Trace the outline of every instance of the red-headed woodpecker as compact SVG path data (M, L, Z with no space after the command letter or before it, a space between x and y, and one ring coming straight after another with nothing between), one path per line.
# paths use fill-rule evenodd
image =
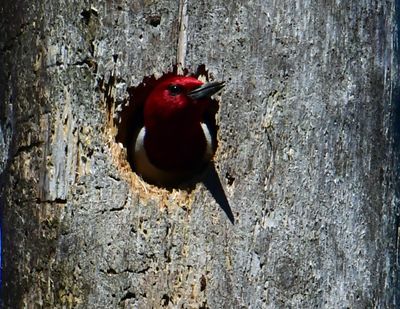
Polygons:
M224 87L224 82L217 82L205 83L193 77L183 76L172 76L158 82L148 96L144 105L144 127L140 129L132 145L132 157L135 170L147 181L154 184L165 186L171 186L178 185L193 177L197 173L212 159L214 150L213 139L207 126L204 122L204 115L207 109L212 102L211 96L216 93Z

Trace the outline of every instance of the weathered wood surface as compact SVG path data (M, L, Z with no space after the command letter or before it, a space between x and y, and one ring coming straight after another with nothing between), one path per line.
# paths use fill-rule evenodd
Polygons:
M187 1L187 30L179 33L179 1L2 1L0 5L0 150L1 198L4 231L3 292L5 308L149 308L153 307L186 308L393 308L398 306L399 292L396 255L398 251L397 234L398 179L396 175L399 154L394 146L395 98L398 93L398 63L395 54L395 1L206 1ZM128 100L128 88L139 84L143 77L167 71L176 62L179 34L186 67L193 71L204 63L215 80L227 80L219 112L219 147L215 161L237 221L233 227L201 184L192 192L161 190L142 183L130 173L112 129L114 108Z

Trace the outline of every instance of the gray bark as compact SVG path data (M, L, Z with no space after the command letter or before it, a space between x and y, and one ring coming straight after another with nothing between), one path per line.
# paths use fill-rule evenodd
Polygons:
M395 128L399 88L396 50L395 1L368 0L355 2L329 1L191 1L187 3L187 30L183 33L179 23L179 1L21 1L0 2L0 145L1 203L3 215L3 299L5 308L143 308L160 307L179 308L394 308L399 305L397 219L399 176ZM215 162L237 222L232 225L203 185L199 183L193 191L161 189L144 183L131 171L124 150L115 142L116 128L115 108L129 100L128 89L138 85L145 76L167 72L183 55L186 68L193 72L200 64L205 64L212 79L227 81L218 112L219 142Z

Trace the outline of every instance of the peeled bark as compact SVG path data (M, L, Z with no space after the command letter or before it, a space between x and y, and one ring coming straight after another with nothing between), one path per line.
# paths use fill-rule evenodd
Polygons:
M21 1L0 3L0 196L3 219L3 299L5 308L149 308L153 307L214 308L394 308L399 305L398 259L399 148L399 92L395 1L332 2L294 1L93 1ZM116 140L121 120L135 98L128 96L145 78L171 71L177 62L192 73L205 64L210 80L226 80L217 116L218 146L215 163L236 221L233 226L209 192L201 182L192 190L158 188L145 183L131 170L125 151Z

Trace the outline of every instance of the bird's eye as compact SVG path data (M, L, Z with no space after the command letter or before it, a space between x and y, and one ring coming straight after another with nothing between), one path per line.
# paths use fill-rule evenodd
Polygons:
M178 85L173 84L168 86L168 89L171 95L174 96L181 94L183 91L183 87L182 87Z

